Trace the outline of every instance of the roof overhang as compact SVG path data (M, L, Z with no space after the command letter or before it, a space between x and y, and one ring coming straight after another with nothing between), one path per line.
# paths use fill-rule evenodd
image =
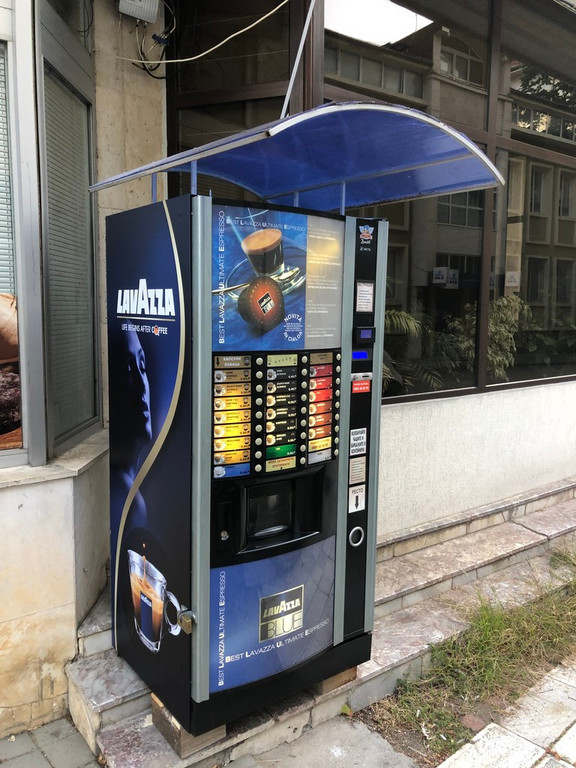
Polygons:
M248 190L263 201L324 211L341 210L345 208L492 187L504 183L502 176L478 147L465 136L427 114L397 105L352 102L321 106L143 166L94 184L90 189L96 191L162 172L188 171L231 182Z

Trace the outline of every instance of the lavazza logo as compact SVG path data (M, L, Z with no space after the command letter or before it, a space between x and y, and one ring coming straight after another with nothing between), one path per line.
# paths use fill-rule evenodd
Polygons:
M169 288L149 288L145 278L140 278L137 289L119 289L117 296L117 315L153 317L158 318L175 316L175 304L173 290Z
M260 599L260 615L259 638L260 643L294 632L303 628L303 608L304 586L301 585L292 589L266 597Z

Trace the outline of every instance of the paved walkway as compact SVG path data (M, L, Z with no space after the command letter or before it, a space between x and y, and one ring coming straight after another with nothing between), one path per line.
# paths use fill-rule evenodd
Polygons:
M551 671L518 702L517 706L504 717L500 725L490 724L474 737L472 741L441 764L440 768L535 768L569 768L576 765L576 658ZM313 768L318 766L372 768L417 768L411 757L396 753L387 742L358 721L347 718L335 718L309 731L291 743L285 743L273 750L257 756L246 755L233 762L233 768ZM29 732L0 740L0 765L4 768L96 768L99 764L69 720L60 720ZM153 755L149 755L146 768L161 768Z

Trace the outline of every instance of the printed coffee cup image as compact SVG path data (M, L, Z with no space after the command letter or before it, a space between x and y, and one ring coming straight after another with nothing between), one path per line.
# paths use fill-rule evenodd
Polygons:
M134 614L134 622L136 631L144 646L153 652L159 652L165 625L171 635L178 635L181 630L180 626L171 622L166 613L168 602L172 604L178 614L181 609L179 602L175 596L167 590L167 583L164 575L145 558L132 550L128 550L128 558L131 592Z
M255 272L260 275L269 275L275 272L283 266L284 260L282 241L282 233L279 229L273 228L265 228L251 233L243 239L241 246Z

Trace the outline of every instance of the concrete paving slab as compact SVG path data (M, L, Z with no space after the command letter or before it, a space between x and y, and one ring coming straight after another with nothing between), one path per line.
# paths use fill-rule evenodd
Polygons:
M36 750L35 751L1 762L2 768L53 768L46 758L42 755L40 751Z
M576 764L576 725L573 725L555 744L553 748L559 757L572 765Z
M0 764L10 759L33 752L37 747L28 733L24 732L17 735L4 738L0 742Z
M562 760L559 760L553 757L549 757L537 766L540 768L573 768L570 764Z
M56 768L95 768L98 764L93 754L80 734L76 731L58 740L52 741L45 746L42 750L52 766Z
M514 710L502 718L501 725L507 729L540 746L546 748L558 740L564 732L576 722L576 703L574 688L548 675L525 696L518 703Z
M343 717L338 717L304 733L297 741L282 745L261 755L241 758L246 762L233 761L232 766L236 768L297 768L304 766L330 766L330 768L350 768L354 766L361 768L418 768L413 760L405 755L398 753L381 737L367 728L363 723Z
M540 759L546 755L544 750L528 741L496 724L491 724L484 729L469 743L442 763L438 768L502 768L533 768Z
M61 719L36 728L29 733L35 744L43 750L51 744L78 732L70 719Z

